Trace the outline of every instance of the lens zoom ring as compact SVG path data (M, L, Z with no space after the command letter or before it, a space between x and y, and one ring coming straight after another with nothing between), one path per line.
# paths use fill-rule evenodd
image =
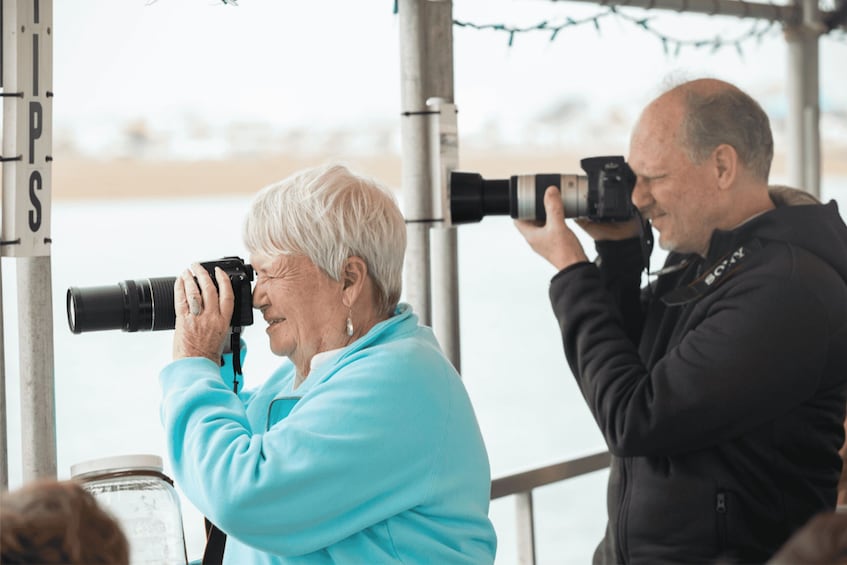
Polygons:
M149 279L152 307L152 313L151 330L169 330L175 328L174 285L176 277L162 277Z

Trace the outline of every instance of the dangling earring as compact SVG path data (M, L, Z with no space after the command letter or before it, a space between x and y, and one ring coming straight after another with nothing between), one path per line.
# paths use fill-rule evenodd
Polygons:
M354 332L353 324L351 319L352 313L352 309L348 310L348 316L346 322L346 333L348 337L352 337Z

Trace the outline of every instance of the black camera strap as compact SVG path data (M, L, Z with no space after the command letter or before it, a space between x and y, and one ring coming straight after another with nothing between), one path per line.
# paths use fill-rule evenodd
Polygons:
M208 518L204 518L204 523L206 535L206 543L201 563L203 565L222 565L226 539L226 534L209 521Z
M654 245L654 238L651 225L648 219L645 219L637 208L634 208L634 213L639 222L639 237L641 245L641 250L644 269L649 272L650 263L650 259Z
M237 395L240 379L243 375L242 372L240 355L241 343L240 337L241 327L233 327L230 336L230 351L232 352L233 374L233 392Z
M697 300L730 278L742 265L752 253L762 248L761 240L754 239L741 245L720 258L712 265L706 269L702 275L692 282L685 286L676 288L665 295L660 299L669 306L680 306Z
M216 526L207 518L204 517L204 521L206 536L206 542L201 565L222 565L227 535ZM240 355L241 345L240 335L241 331L241 327L233 327L230 336L230 350L232 354L233 372L233 392L237 395L240 380L243 376L242 372Z

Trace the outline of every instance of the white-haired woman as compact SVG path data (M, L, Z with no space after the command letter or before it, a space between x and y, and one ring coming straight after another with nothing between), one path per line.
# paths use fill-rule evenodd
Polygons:
M255 198L245 223L244 238L256 276L252 303L265 319L271 351L288 359L258 389L233 394L232 369L218 367L233 310L234 296L227 274L215 271L219 294L205 268L194 266L176 281L174 298L177 315L173 362L162 371L162 414L175 478L191 502L226 534L224 563L446 563L493 563L496 539L489 517L490 466L474 412L461 380L440 349L430 329L420 325L410 307L399 302L405 244L405 223L393 197L377 184L337 165L308 170L262 190Z

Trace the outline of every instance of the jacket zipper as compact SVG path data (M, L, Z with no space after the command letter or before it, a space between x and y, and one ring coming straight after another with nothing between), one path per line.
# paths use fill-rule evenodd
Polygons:
M726 516L727 512L727 494L723 491L719 491L716 496L716 506L715 508L717 516L717 542L719 554L721 553L726 549L727 520Z
M617 536L617 559L619 563L628 563L627 527L626 517L628 516L628 508L630 493L628 484L629 466L630 461L629 458L623 458L621 469L621 499L618 514L618 520L616 536Z

